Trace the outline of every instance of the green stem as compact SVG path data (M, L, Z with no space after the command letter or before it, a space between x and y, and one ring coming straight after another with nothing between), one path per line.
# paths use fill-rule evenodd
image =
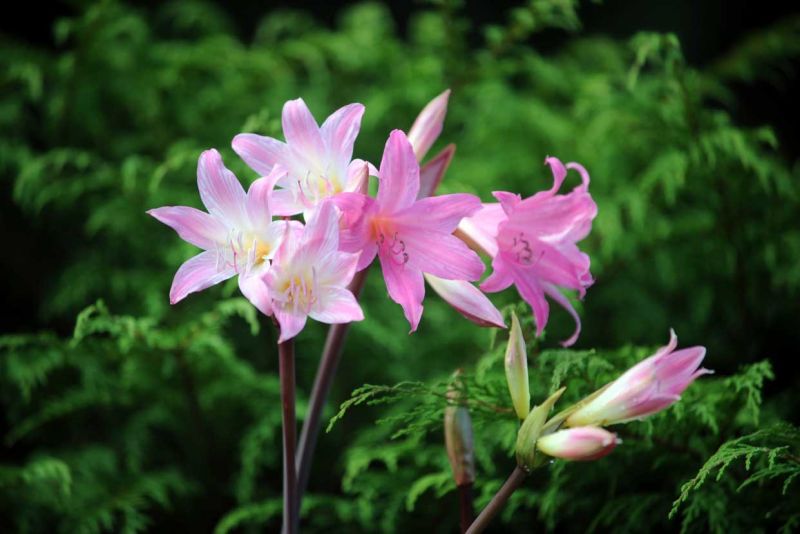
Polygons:
M523 469L517 466L501 488L495 495L487 506L481 512L466 532L466 534L477 534L484 531L494 517L503 507L514 492L522 483L528 475Z

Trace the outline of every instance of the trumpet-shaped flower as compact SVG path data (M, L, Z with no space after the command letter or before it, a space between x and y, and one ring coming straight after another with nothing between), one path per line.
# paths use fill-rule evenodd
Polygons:
M286 142L250 133L239 134L232 140L232 147L247 164L259 174L266 175L278 164L289 172L276 184L281 187L272 193L273 212L277 215L289 216L303 212L307 221L317 203L342 191L358 191L362 181L367 180L367 164L361 160L351 160L355 140L359 132L364 106L360 104L350 104L341 108L328 117L320 128L302 98L286 102L283 108L282 125Z
M452 234L461 219L477 211L481 205L477 197L467 194L454 194L416 200L420 186L419 167L411 145L402 130L394 130L387 141L379 173L380 181L376 199L357 193L342 193L333 199L343 212L341 247L343 251L360 252L358 270L363 269L378 256L390 297L402 306L413 331L417 328L423 310L422 301L425 294L423 272L448 280L477 280L485 268L479 257Z
M486 205L474 216L461 224L459 231L465 240L492 255L493 273L479 286L486 292L498 292L514 284L521 296L532 307L539 336L544 329L549 318L549 306L545 296L549 296L567 310L576 321L576 328L572 336L561 344L567 347L575 342L580 332L580 318L567 298L560 292L559 288L578 290L581 299L593 281L589 271L590 257L579 250L576 243L588 235L598 208L588 192L589 175L581 165L572 162L565 166L556 158L549 157L544 161L553 169L554 185L550 190L540 192L524 200L518 195L507 192L495 192L494 196L500 201L499 205ZM557 194L567 174L567 168L579 171L583 183L567 194Z
M593 398L570 415L566 421L566 426L609 425L639 419L663 410L679 400L682 393L697 377L712 372L699 367L706 353L705 347L697 346L676 351L677 339L675 332L671 330L669 344L661 348L652 356L638 363L617 379L600 390Z
M175 304L191 293L200 291L238 274L240 290L259 310L267 315L271 313L270 298L260 278L269 268L269 262L284 237L299 230L299 222L271 221L270 195L276 182L285 176L285 171L276 166L269 175L255 181L246 193L237 179L224 165L219 153L212 149L202 153L198 162L198 187L202 201L209 213L187 206L169 206L148 210L148 214L174 229L182 239L205 250L185 262L176 273L170 292L170 303Z
M339 233L338 216L335 206L329 201L320 205L299 238L285 239L276 253L271 267L266 273L263 280L272 301L273 314L280 326L280 343L293 337L303 329L308 317L324 323L333 324L363 320L363 313L353 294L347 287L356 271L358 255L339 251Z
M609 454L621 442L616 435L604 429L597 427L587 426L562 430L540 437L537 441L537 449L550 456L575 461L583 461L596 460Z

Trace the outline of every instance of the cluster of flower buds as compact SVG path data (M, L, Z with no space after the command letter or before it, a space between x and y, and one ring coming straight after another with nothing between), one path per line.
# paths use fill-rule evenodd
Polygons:
M644 418L667 408L679 400L682 393L696 378L711 371L700 367L705 355L705 348L700 346L677 350L677 337L672 330L669 344L630 369L618 378L582 400L551 418L549 413L566 388L559 389L545 401L528 412L530 399L525 342L516 316L512 314L512 324L505 358L506 374L512 402L517 415L523 422L518 433L516 452L518 464L525 470L530 470L542 463L539 453L551 457L582 461L595 460L608 454L621 442L615 434L601 427Z
M446 90L423 109L407 134L398 129L390 132L379 167L352 156L365 108L357 102L340 108L319 125L302 99L285 102L282 115L284 141L251 133L235 135L232 148L259 176L246 192L215 149L202 152L198 165L198 190L207 212L184 206L166 206L147 212L173 229L186 241L203 250L178 268L169 294L172 303L237 275L241 292L260 311L277 319L282 343L300 333L309 318L332 324L362 320L363 312L348 286L355 274L378 259L389 297L401 306L413 332L421 321L426 282L460 313L481 326L506 327L501 314L485 295L515 285L522 297L532 306L539 336L545 327L549 316L547 296L567 309L577 323L576 331L564 344L574 344L580 330L579 318L561 289L575 290L581 298L592 282L588 257L576 245L589 233L597 208L588 191L589 175L582 166L548 157L545 161L555 176L552 188L525 199L510 192L494 192L498 203L483 204L477 196L464 193L433 196L456 150L451 144L421 167L421 162L442 131L450 93ZM569 169L577 170L581 184L567 194L558 193ZM493 272L477 287L486 267L477 253L490 255ZM369 176L378 178L377 196L367 195Z

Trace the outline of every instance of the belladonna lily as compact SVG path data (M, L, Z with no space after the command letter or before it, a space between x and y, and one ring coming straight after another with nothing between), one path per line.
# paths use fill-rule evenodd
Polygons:
M461 223L458 234L467 242L480 248L492 256L493 273L479 286L486 292L498 292L514 284L523 299L532 307L539 336L547 324L549 313L548 296L566 309L576 321L576 328L572 336L563 342L564 346L573 345L580 332L580 319L568 299L561 293L560 288L577 290L581 299L593 281L590 271L590 257L579 250L577 243L588 235L598 208L588 192L589 176L585 169L577 163L569 163L565 166L557 158L549 157L544 162L551 167L554 177L554 186L549 190L540 192L524 200L518 195L507 192L494 192L499 204L485 204L478 213ZM567 174L567 169L575 169L580 175L583 182L568 194L557 194Z
M269 174L277 164L289 171L277 184L281 187L272 194L273 211L277 215L289 216L303 212L307 220L317 203L342 191L358 191L362 182L367 179L368 164L361 160L351 161L354 143L359 131L365 106L355 103L344 106L328 117L320 128L302 98L286 102L282 114L282 125L286 142L250 133L239 134L232 140L232 147L253 170L262 175Z
M466 318L481 326L505 327L501 313L481 291L470 282L463 280L447 280L426 272L423 277L437 294ZM417 118L409 131L408 136L418 162L421 162L442 131L447 109L450 90L446 90L426 105ZM455 152L455 145L450 144L420 168L420 186L417 198L421 199L433 195L449 165Z
M614 381L593 395L588 402L582 405L566 419L566 426L609 425L639 419L663 410L679 400L682 393L697 377L712 372L700 367L706 352L705 347L697 346L675 351L677 344L677 336L671 331L669 344L661 348L652 356L640 362Z
M219 153L212 149L202 153L198 162L198 186L201 199L209 213L187 206L168 206L149 210L148 214L174 229L182 239L205 250L185 262L176 273L170 292L170 303L175 304L191 293L202 290L238 274L240 291L263 313L272 314L270 298L260 278L269 268L269 262L285 236L296 233L300 227L298 222L271 221L270 195L276 182L285 176L285 171L277 166L266 176L255 181L246 194L237 178L224 165Z
M329 324L344 323L363 320L363 313L354 296L347 287L356 271L358 255L339 251L339 227L337 210L329 200L321 204L299 238L285 239L276 253L271 267L264 276L265 285L272 299L273 313L280 326L280 344L292 338L303 329L308 317Z
M343 210L341 247L343 251L360 252L358 270L363 269L378 256L390 297L402 306L413 331L417 328L423 309L424 288L423 273L429 273L447 280L477 280L485 268L479 257L452 234L461 219L480 209L480 202L475 196L467 194L453 194L416 200L420 188L419 167L411 145L403 131L394 130L387 141L379 171L379 187L376 199L357 193L346 193L335 196L334 201Z
M537 449L547 455L559 458L576 461L588 461L598 459L609 454L620 442L616 435L602 428L589 426L562 430L538 438L536 445Z

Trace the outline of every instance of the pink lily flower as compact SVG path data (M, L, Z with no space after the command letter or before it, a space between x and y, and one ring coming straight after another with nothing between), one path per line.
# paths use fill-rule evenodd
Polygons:
M677 339L675 332L670 330L670 344L661 348L652 356L638 363L617 379L606 386L590 401L569 416L566 421L566 426L608 425L640 419L663 410L678 401L684 390L697 378L712 371L699 367L706 354L706 347L698 346L676 351Z
M537 449L543 453L550 456L575 461L587 461L599 459L609 454L621 442L616 435L602 428L590 426L562 430L540 437L537 441Z
M263 280L272 300L273 313L280 326L279 344L297 335L304 327L308 317L329 324L344 323L363 320L363 312L351 291L347 287L355 274L358 255L339 251L339 231L338 216L335 206L330 202L324 202L318 208L299 238L284 239L273 260L272 267L265 274Z
M288 174L276 184L281 187L272 194L272 208L275 215L288 216L303 213L307 221L317 204L329 197L344 191L354 192L359 190L361 183L367 179L368 164L361 160L351 160L355 140L359 132L364 106L356 103L342 107L327 118L320 128L303 100L299 98L285 103L282 114L282 126L287 143L272 138L249 133L238 134L232 141L233 150L254 170L261 175L269 174L276 164L288 170Z
M425 272L424 277L429 286L443 299L466 318L480 326L505 328L502 314L476 286L466 280L446 280ZM408 138L414 150L417 161L421 162L442 131L450 93L449 89L436 97L424 107L409 131ZM433 196L447 169L455 153L455 145L450 144L420 168L420 187L417 199Z
M300 227L298 222L272 221L270 206L270 195L276 182L285 176L285 171L277 167L268 175L255 181L246 193L233 173L226 168L219 153L212 149L202 153L198 162L198 187L202 201L209 213L187 206L167 206L150 210L147 213L175 230L182 239L205 250L181 265L174 278L170 292L170 303L175 304L193 292L197 292L239 274L239 288L247 299L265 315L271 314L271 300L260 278L269 268L270 261L285 235L296 232Z
M416 330L423 310L422 302L425 293L423 273L429 273L447 280L477 280L485 268L479 257L452 234L460 220L479 209L480 203L476 196L465 194L454 194L416 200L420 188L419 167L411 145L403 131L394 130L386 143L379 173L380 181L376 199L357 193L342 193L333 199L343 212L341 242L342 251L361 252L357 269L364 269L378 256L390 298L402 306L412 332Z
M557 158L549 157L544 161L553 169L554 185L550 190L540 192L524 200L518 195L507 192L494 192L499 204L485 204L479 212L461 223L458 233L468 242L492 256L493 273L479 286L486 292L498 292L514 284L522 297L532 307L537 327L537 336L542 334L549 318L549 307L545 294L567 309L575 321L576 328L572 336L563 342L562 346L570 346L577 340L581 327L580 318L568 299L560 292L559 288L578 290L581 299L593 281L590 271L590 257L579 250L576 243L588 235L598 208L588 191L589 175L581 165L572 162L564 166ZM579 171L583 183L567 194L557 194L566 176L567 168Z

